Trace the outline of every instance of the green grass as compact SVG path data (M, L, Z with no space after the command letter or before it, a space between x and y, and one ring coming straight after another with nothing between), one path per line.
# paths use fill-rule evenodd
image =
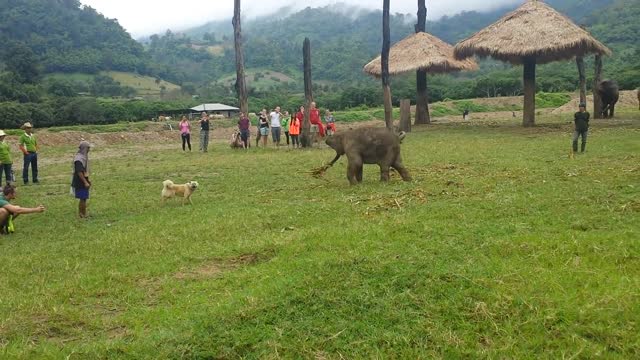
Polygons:
M473 358L640 358L640 236L640 167L640 120L634 109L632 120L593 121L587 154L568 159L571 125L565 117L539 118L537 128L521 129L519 121L481 124L458 123L415 128L402 145L404 160L415 180L405 184L395 174L389 184L380 184L376 165L365 166L364 183L350 188L345 178L346 159L341 160L321 178L313 178L308 172L334 157L331 150L294 151L252 148L249 152L235 151L218 142L208 154L184 154L177 149L145 151L144 147L100 147L90 154L94 187L88 209L93 217L85 222L75 218L77 202L67 194L73 148L49 148L41 154L41 185L18 188L18 205L46 204L47 213L18 217L16 234L0 237L0 358L9 358ZM191 206L180 206L178 200L159 205L161 182L168 178L177 182L200 181Z
M522 110L522 101L518 99L516 105L513 98L503 102L499 101L502 98L492 98L489 104L483 99L446 101L429 104L429 109L431 117L456 116L461 115L466 108L472 113L496 112L507 111L518 111ZM364 108L358 107L350 110L342 111L336 111L334 114L337 120L343 122L350 122L380 119L384 119L384 109L380 108ZM570 95L562 93L538 93L536 96L536 109L549 108L557 108L567 103L571 99ZM394 109L394 118L399 118L399 110L396 106Z
M76 131L81 131L91 133L106 133L121 132L142 131L146 130L149 124L148 122L119 122L114 124L98 125L85 125L63 126L54 127L48 128L48 132ZM18 133L22 133L19 130Z
M160 96L162 86L164 86L166 92L178 90L181 88L177 85L163 80L156 84L156 79L152 77L139 75L134 73L115 71L104 71L100 73L109 76L120 83L123 86L128 86L134 88L139 96ZM95 75L91 74L77 73L52 73L45 76L47 78L63 79L73 81L77 81L89 83L92 82Z
M110 76L117 81L123 86L128 86L134 88L139 95L148 95L159 96L161 93L161 87L164 86L167 92L181 89L178 85L162 80L157 83L155 78L147 76L144 76L133 73L114 71L106 71L105 74Z
M266 69L250 69L246 71L246 78L247 86L262 91L269 89L274 86L278 86L284 83L291 83L295 80L293 78L283 73ZM229 75L221 78L218 81L228 86L232 86L236 80L236 74Z

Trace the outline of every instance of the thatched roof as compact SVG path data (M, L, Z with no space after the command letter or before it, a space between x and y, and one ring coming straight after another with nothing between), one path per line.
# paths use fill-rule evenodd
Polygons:
M463 59L476 55L482 57L490 57L514 64L522 64L524 57L536 57L536 63L541 64L561 60L568 60L576 56L582 56L592 54L610 55L611 51L605 46L594 38L586 31L575 24L571 20L540 1L534 0L528 0L520 7L489 26L457 44L454 51L456 59Z
M389 59L389 71L390 75L394 75L419 70L425 70L429 73L446 73L465 70L478 70L477 64L472 59L462 60L456 60L453 55L453 47L433 35L423 32L419 32L411 35L392 46L390 50ZM378 77L381 76L381 57L379 56L364 66L364 72Z

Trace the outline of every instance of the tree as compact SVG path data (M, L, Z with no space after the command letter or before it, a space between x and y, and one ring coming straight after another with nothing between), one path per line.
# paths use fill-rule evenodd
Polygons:
M305 38L303 45L303 57L304 79L304 85L306 104L300 142L303 147L310 147L312 146L310 134L310 106L313 101L313 92L311 68L311 47L309 38Z
M22 42L10 42L6 47L4 52L2 54L2 60L5 64L7 70L15 75L17 80L22 83L34 84L38 81L40 74L39 65L36 56L32 50Z
M428 107L427 80L427 74L426 70L417 70L416 77L417 75L417 91L415 124L430 124L430 117ZM415 33L426 32L426 21L427 11L425 3L425 0L418 0L418 10L417 17L418 21L415 27Z
M246 115L248 112L248 98L246 86L246 82L244 68L244 59L241 29L241 0L234 0L234 16L232 22L234 29L234 39L236 63L236 81L235 86L240 106L240 111Z
M385 123L388 130L393 128L392 110L393 112L391 97L389 69L390 36L389 17L390 0L383 0L383 42L381 58L382 66L382 82L385 113Z

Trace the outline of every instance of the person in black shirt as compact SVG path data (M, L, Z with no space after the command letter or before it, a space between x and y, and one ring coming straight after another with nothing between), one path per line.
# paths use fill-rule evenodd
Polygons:
M208 152L209 135L210 127L210 122L208 114L202 111L201 118L198 122L200 125L200 151L204 152Z
M585 151L586 146L589 123L590 114L586 110L586 103L579 103L579 111L574 114L575 131L574 132L572 142L572 148L574 153L577 153L578 149L578 138L582 136L581 153Z
M89 174L88 170L89 166L88 157L90 146L88 142L83 140L79 145L79 149L74 158L73 166L74 168L74 172L71 186L73 193L78 200L79 198L79 215L82 219L87 217L87 200L89 197L89 190L91 186L91 182L89 180Z

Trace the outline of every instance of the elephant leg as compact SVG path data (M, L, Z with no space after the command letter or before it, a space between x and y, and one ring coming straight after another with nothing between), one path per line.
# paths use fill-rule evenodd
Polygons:
M356 179L359 184L360 183L362 182L363 178L363 165L360 165L358 169L357 168Z
M404 166L400 160L398 159L392 166L394 169L398 171L404 181L411 181L412 179L408 171Z
M380 181L387 182L389 181L389 176L390 166L385 163L381 163L379 164L380 168Z
M362 170L363 162L360 156L356 155L351 155L351 156L347 154L348 159L347 178L351 185L354 185L358 183L357 175L360 168Z
M610 107L610 116L608 117L613 118L614 116L614 114L615 104L612 104Z

